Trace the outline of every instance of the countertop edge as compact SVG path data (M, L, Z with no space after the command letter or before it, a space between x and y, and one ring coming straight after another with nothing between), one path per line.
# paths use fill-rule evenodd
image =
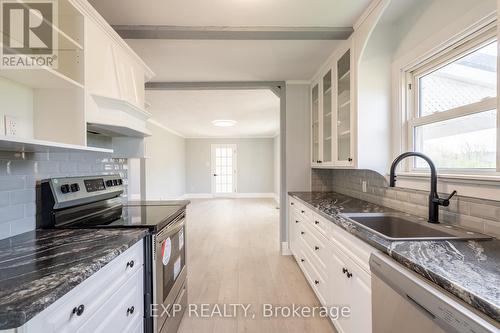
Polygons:
M134 245L146 237L149 233L147 228L142 229L135 229L143 231L135 236L131 237L129 241L116 248L105 256L101 257L100 260L95 259L88 266L95 265L96 269L91 272L83 271L79 274L74 276L71 281L67 281L57 290L50 294L54 296L54 301L45 303L36 308L36 310L31 312L23 311L10 311L4 312L0 311L0 330L7 330L20 328L43 311L55 303L61 298L92 276L98 272L108 264ZM4 325L2 325L3 319L6 319ZM101 260L105 259L104 264Z

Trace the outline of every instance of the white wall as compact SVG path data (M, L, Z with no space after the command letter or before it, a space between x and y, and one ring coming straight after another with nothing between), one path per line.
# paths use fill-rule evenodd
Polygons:
M7 115L15 117L17 124L17 136L25 138L32 138L34 133L33 132L33 90L25 86L1 77L0 78L0 101L2 101L2 108L0 111L0 136L5 134L4 116Z
M280 143L280 135L275 136L273 139L274 163L274 191L275 199L278 204L280 203L281 183L280 179L281 175L281 169L280 171L281 166L280 161L281 153L280 155L281 150Z
M186 192L190 194L207 194L211 193L211 183L212 179L211 164L211 144L237 144L237 193L264 193L268 194L274 192L274 143L272 138L246 138L244 139L186 139Z
M300 84L291 84L287 83L286 90L286 166L287 192L292 191L308 191L311 187L310 170L311 168L310 155L310 86L308 83Z
M185 194L185 177L186 161L185 150L186 148L185 139L155 124L148 122L147 127L151 132L152 136L146 138L146 155L149 157L144 160L145 168L145 194L147 200L157 200L176 199Z

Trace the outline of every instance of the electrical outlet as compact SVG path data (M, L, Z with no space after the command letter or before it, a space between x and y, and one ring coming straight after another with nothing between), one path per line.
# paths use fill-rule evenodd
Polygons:
M6 115L5 116L4 120L5 126L5 135L8 136L17 136L18 130L18 123L16 118L12 116Z
M367 192L367 183L366 181L362 181L362 192L365 193Z

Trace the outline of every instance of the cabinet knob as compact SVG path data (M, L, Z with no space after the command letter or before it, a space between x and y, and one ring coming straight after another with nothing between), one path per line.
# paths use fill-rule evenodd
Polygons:
M305 259L301 259L300 258L301 262L305 262Z
M318 280L315 280L314 282L317 286L320 282Z
M319 221L315 221L315 224L318 225L321 223Z
M348 158L348 161L351 162L354 160L352 158Z
M301 213L305 213L305 210L301 210Z
M350 278L352 277L352 273L348 272L347 273L347 277Z
M131 306L131 307L127 309L127 316L134 313L135 309L134 306Z
M135 264L134 261L135 260L130 260L132 261L127 262L126 267L129 268L127 267L133 268L134 264Z
M306 233L303 231L301 231L301 235L304 235Z
M295 204L292 202L289 204L292 206Z
M342 269L343 274L347 273L348 271L344 266Z
M76 316L81 316L83 314L85 307L83 304L79 305L78 307L74 307L72 313L78 315Z
M315 246L315 250L318 251L320 248L317 246Z
M298 219L297 221L296 219L295 223L299 223Z

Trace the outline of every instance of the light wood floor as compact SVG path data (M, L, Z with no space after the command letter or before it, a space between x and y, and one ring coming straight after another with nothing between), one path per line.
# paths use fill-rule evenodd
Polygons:
M243 311L235 318L198 318L193 310L191 317L187 310L178 333L233 332L271 332L275 333L288 332L313 333L336 332L327 318L262 318L262 305L266 303L291 306L291 304L317 306L320 305L294 260L291 256L281 256L279 252L279 212L271 199L214 199L212 200L193 200L188 209L187 226L188 302L198 306L205 303L222 305L227 304L251 304L251 313L255 313L255 318L243 316Z

